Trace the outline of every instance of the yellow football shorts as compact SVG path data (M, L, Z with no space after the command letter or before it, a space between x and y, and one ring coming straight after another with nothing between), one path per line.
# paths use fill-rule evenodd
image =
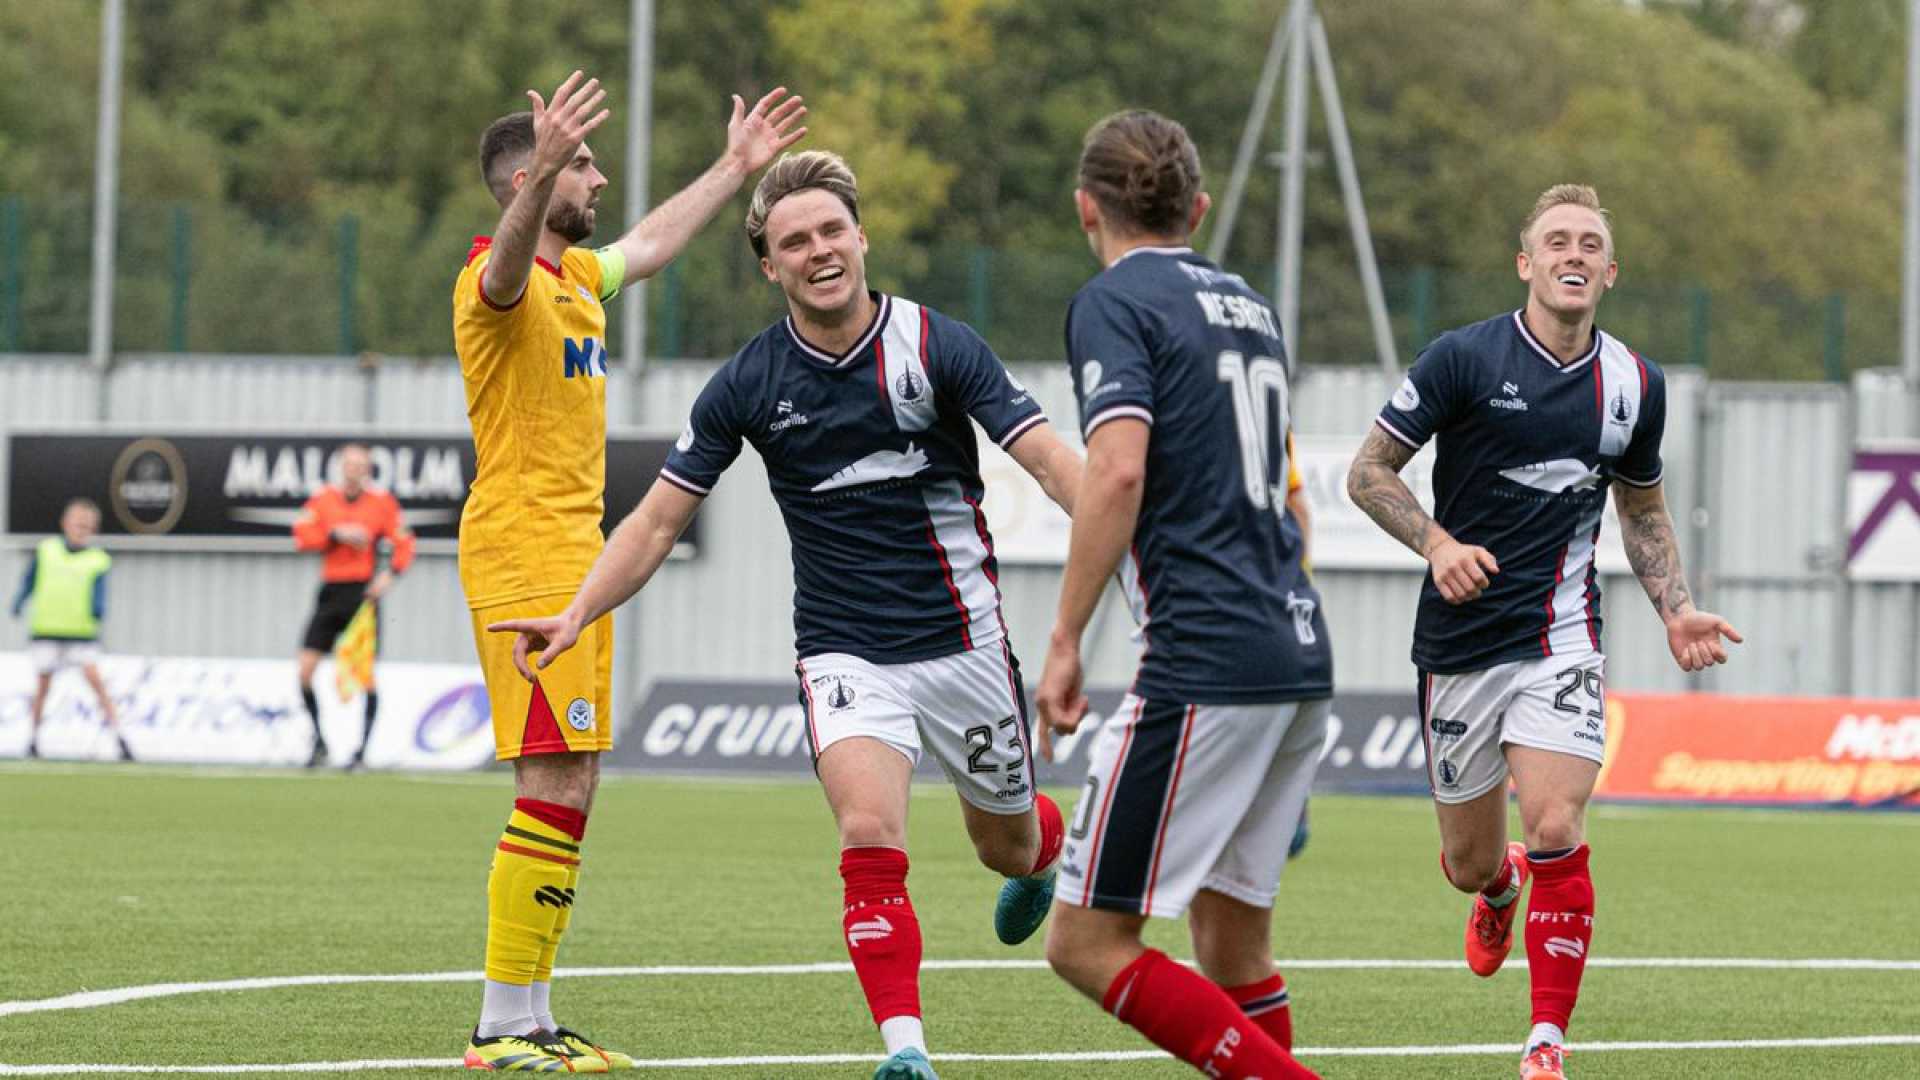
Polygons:
M497 759L504 760L533 755L611 749L613 724L611 685L613 627L610 613L586 627L573 647L559 657L530 684L517 670L512 659L516 635L487 632L487 625L501 620L552 615L563 609L568 599L558 595L515 601L470 611L482 671L491 705Z

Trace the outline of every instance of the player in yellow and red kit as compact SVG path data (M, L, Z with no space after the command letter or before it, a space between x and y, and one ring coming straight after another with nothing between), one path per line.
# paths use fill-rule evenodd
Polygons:
M370 485L371 462L367 447L350 443L339 450L340 485L325 485L309 499L291 529L297 550L323 552L322 585L297 658L301 696L313 725L314 743L308 767L318 766L328 756L312 681L318 661L333 648L364 602L376 606L398 576L410 566L414 555L415 537L405 524L398 501L388 492ZM374 726L378 702L377 688L370 675L365 687L363 739L348 767L362 765ZM390 545L389 566L378 570L380 543Z
M460 524L460 570L492 709L498 759L514 761L517 799L491 862L482 1013L464 1058L470 1068L510 1071L599 1071L632 1064L626 1055L604 1050L555 1022L548 999L554 958L576 897L582 836L598 778L600 752L611 748L612 621L602 618L582 635L581 645L530 683L514 668L513 637L486 633L487 623L544 613L577 589L601 550L605 459L605 304L623 287L662 269L754 172L803 135L801 100L777 88L749 108L735 95L724 153L707 171L606 248L576 248L593 233L596 202L607 182L584 139L609 116L599 82L575 71L548 101L529 91L533 110L502 117L487 128L480 145L481 173L504 212L492 237L476 237L453 293L453 322L476 449L476 473Z

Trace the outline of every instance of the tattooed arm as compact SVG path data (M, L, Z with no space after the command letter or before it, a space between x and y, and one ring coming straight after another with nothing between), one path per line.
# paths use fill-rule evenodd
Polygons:
M1460 604L1478 597L1499 568L1492 554L1482 547L1461 544L1425 512L1399 475L1416 451L1375 425L1369 432L1350 469L1346 488L1353 501L1390 535L1427 560L1440 593L1448 603Z
M1630 565L1666 628L1670 649L1676 661L1684 671L1697 671L1728 660L1721 636L1737 643L1744 640L1723 618L1696 610L1682 567L1676 536L1660 483L1641 488L1622 483L1615 487L1615 501L1621 523L1623 543Z

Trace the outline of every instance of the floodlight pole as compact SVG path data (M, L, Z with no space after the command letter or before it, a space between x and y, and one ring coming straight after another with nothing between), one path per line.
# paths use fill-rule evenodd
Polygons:
M1398 371L1398 362L1363 199L1323 22L1315 12L1310 19L1309 40L1320 93L1368 308L1378 361L1383 370L1393 373Z
M1277 246L1274 291L1283 341L1291 357L1299 359L1298 325L1304 210L1304 186L1309 57L1305 29L1312 0L1296 0L1289 14L1286 84L1287 96L1285 115L1281 213L1276 224Z
M629 222L637 222L647 211L650 160L652 80L654 61L654 0L630 0L629 61L629 87L624 195L625 215ZM634 416L640 415L640 382L647 367L645 281L640 281L623 291L621 312L623 332L621 350L633 386Z
M119 137L124 0L103 0L102 29L97 118L91 296L89 324L89 358L95 369L104 370L110 362L113 344Z
M1308 73L1311 67L1320 95L1369 314L1377 361L1384 370L1398 372L1398 360L1348 129L1323 24L1311 0L1294 0L1277 23L1241 138L1225 195L1218 209L1206 254L1214 262L1223 264L1276 87L1284 71L1288 86L1282 150L1269 158L1280 166L1281 205L1276 223L1276 264L1272 294L1290 359L1297 359L1304 213Z
M1907 431L1911 435L1920 437L1920 0L1909 0L1909 45L1907 69L1905 241L1902 310L1902 365L1908 401Z
M1277 21L1252 105L1242 132L1226 193L1215 217L1207 257L1216 264L1224 263L1239 209L1244 199L1246 185L1266 122L1294 22L1290 14Z

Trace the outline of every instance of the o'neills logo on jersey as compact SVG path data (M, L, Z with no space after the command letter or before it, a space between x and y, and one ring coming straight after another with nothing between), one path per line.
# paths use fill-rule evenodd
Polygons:
M1529 407L1527 402L1521 397L1519 387L1514 383L1509 381L1502 384L1502 392L1508 396L1504 399L1500 398L1491 399L1489 403L1492 407L1516 411L1527 411Z
M776 414L778 418L769 424L769 433L776 433L786 430L791 427L807 425L811 421L807 414L795 412L791 401L782 399L776 403Z

